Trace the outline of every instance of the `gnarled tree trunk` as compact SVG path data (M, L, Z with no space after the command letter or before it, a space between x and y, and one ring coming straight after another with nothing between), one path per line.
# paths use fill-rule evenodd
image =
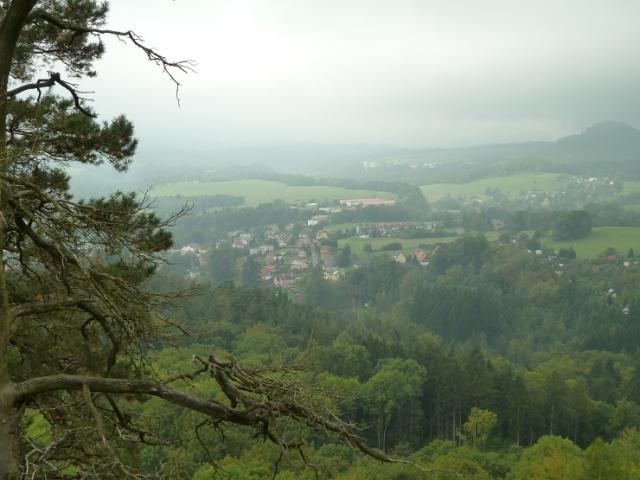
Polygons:
M0 391L0 480L15 480L19 478L22 465L21 438L21 413L15 403L15 389L12 384L8 383Z
M5 219L9 214L5 191L0 191L0 480L14 480L19 478L22 461L20 451L20 414L15 401L15 388L10 378L8 368L8 354L13 316L9 303L5 267L6 224ZM9 159L7 154L6 133L7 105L10 73L19 36L30 13L36 4L36 0L14 0L7 5L4 15L0 21L0 172L5 172L9 165Z

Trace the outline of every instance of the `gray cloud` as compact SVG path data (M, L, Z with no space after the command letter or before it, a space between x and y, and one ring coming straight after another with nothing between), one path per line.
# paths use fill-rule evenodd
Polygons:
M640 37L635 22L640 16L639 1L544 0L533 2L498 0L420 0L175 0L112 0L111 26L132 28L144 35L148 42L174 58L195 58L198 62L198 74L185 77L180 110L172 98L172 85L135 50L111 41L108 53L99 67L99 77L88 86L96 91L96 108L107 116L124 111L135 120L143 141L157 144L198 145L322 142L436 146L555 138L601 120L616 119L640 126Z

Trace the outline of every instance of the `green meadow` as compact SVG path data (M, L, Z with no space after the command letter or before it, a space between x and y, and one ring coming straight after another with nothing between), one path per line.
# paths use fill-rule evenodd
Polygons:
M578 258L596 258L601 254L609 247L615 248L619 253L624 254L628 253L629 248L633 248L635 252L640 252L640 227L595 227L587 237L578 240L562 241L555 241L549 238L543 238L542 243L544 247L557 249L564 248L573 247L577 254Z
M621 254L626 255L630 247L640 254L640 227L595 227L589 235L583 239L566 241L556 241L546 237L541 240L544 248L552 248L557 251L561 248L573 247L576 251L578 258L585 259L596 258L608 248L613 247ZM420 245L432 245L438 243L448 243L462 237L452 237L407 239L394 237L390 238L361 238L358 235L339 240L339 249L349 244L353 253L359 256L365 256L364 245L371 244L375 254L380 252L384 245L397 242L402 244L404 254L409 254ZM484 235L491 241L496 240L500 234L496 232L488 232Z
M355 190L329 186L290 186L279 182L263 180L235 180L233 181L209 182L185 182L165 184L154 187L151 193L157 196L184 196L231 195L244 197L246 206L253 206L263 203L268 203L277 199L281 199L288 202L299 201L315 201L336 200L373 197L378 198L393 199L397 197L392 193L369 190Z
M410 254L421 245L433 245L439 243L449 243L462 237L443 237L435 238L431 237L427 238L407 239L394 237L386 238L361 238L357 236L352 236L338 241L339 249L348 244L354 254L361 257L367 255L364 251L364 245L371 244L375 254L378 253L383 246L392 243L400 243L404 254ZM497 239L499 235L495 232L488 232L484 235L491 241Z
M462 184L438 184L421 186L423 193L428 200L434 201L447 196L458 197L484 197L488 189L498 189L504 194L510 197L516 197L522 192L552 192L559 191L572 176L549 173L536 173L532 172L500 177L489 177ZM622 194L640 193L640 182L625 181Z
M328 225L324 228L327 232L332 233L341 232L347 230L353 229L357 227L358 223L342 223L340 224L332 224Z
M548 173L525 173L516 175L501 177L490 177L463 184L437 184L421 186L423 193L428 200L436 200L448 196L453 196L466 197L485 196L486 189L498 189L504 194L510 196L518 196L520 192L535 191L543 192L553 191L557 189L564 183L560 175Z
M623 194L640 194L640 181L625 181L624 184L623 190Z

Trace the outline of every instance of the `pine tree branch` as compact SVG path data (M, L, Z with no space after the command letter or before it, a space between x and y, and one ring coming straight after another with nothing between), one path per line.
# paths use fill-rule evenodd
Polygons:
M40 394L64 390L82 390L86 388L95 393L122 394L135 394L156 396L176 405L201 413L217 421L247 426L261 427L267 439L275 440L268 430L269 420L273 416L285 416L302 422L313 428L335 434L365 454L385 463L406 462L392 458L382 452L369 447L363 439L356 434L348 424L328 420L318 413L296 404L274 400L261 401L243 396L245 408L241 410L170 388L161 383L145 380L131 379L104 378L78 375L66 375L62 374L28 379L15 386L15 401L20 403ZM220 368L215 365L211 368Z
M18 87L12 89L7 92L7 97L13 97L23 92L31 90L39 90L42 88L46 88L51 87L55 85L55 81L52 77L48 79L40 79L35 82L27 84L22 85Z
M14 315L16 318L21 316L45 314L65 310L77 306L80 301L78 298L71 297L59 302L41 303L33 303L20 305L14 308Z
M73 85L63 80L62 79L60 74L55 72L50 72L50 77L47 79L40 79L33 83L22 85L8 91L6 96L10 98L17 95L20 93L31 90L38 90L38 101L41 96L41 89L44 88L52 87L57 84L61 86L71 94L76 108L78 110L87 116L93 118L97 118L97 115L82 106L80 96Z
M171 61L165 56L144 44L143 38L131 30L123 31L109 29L105 29L78 24L61 19L42 9L34 9L29 16L28 22L40 20L44 21L62 30L67 30L79 35L85 34L101 36L102 35L110 35L130 42L139 49L146 55L148 60L161 67L164 73L167 74L176 87L176 98L179 103L179 89L181 85L175 76L174 72L177 71L184 73L194 72L195 62L191 60Z
M52 375L43 377L38 377L26 380L16 385L16 401L21 402L39 394L63 390L82 390L85 386L95 393L128 394L136 394L156 396L172 403L204 414L212 418L243 425L251 425L253 421L250 413L232 409L214 401L205 400L195 396L169 388L160 383L145 380L133 379L104 378L78 375Z

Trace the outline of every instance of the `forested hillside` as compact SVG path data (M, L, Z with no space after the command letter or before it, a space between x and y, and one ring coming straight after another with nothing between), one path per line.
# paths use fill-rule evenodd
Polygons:
M205 32L207 54L215 59L217 88L196 89L208 111L183 110L171 116L170 136L154 128L166 119L134 94L114 95L113 83L154 94L155 82L140 74L127 55L132 51L166 79L180 106L183 77L195 71L195 61L169 58L133 30L109 26L109 3L95 0L0 0L0 480L207 479L472 480L639 480L640 474L640 189L638 163L640 131L619 122L604 122L561 140L450 149L351 146L257 147L245 135L252 130L293 131L296 143L306 128L331 131L337 143L347 128L375 143L386 134L426 133L409 91L433 75L400 75L400 42L431 30L414 18L420 1L339 13L349 2L283 2L275 8L230 2L184 2L163 35L171 47L192 31ZM148 159L132 181L102 172L126 173L137 154L138 136L125 115L101 118L85 85L103 85L112 105L149 118L159 162ZM210 147L220 158L196 146L214 135L200 127L219 128L217 141L232 141L236 121L244 148ZM348 75L370 42L390 64ZM119 20L141 13L156 24L164 4L127 3ZM115 70L104 84L94 82L109 39L126 49L103 63ZM309 40L323 24L358 40L346 49L329 34ZM450 53L476 43L462 24ZM227 92L234 111L221 121L208 115L229 106L221 100ZM390 88L376 72L390 72L407 84ZM336 64L317 75L332 49L341 51ZM489 8L492 52L500 23ZM387 91L404 99L386 106L376 98ZM360 79L379 79L368 97ZM283 104L306 95L314 97L305 106ZM474 26L484 14L467 3ZM226 21L219 30L210 25L213 13ZM426 52L410 48L411 66ZM309 112L339 107L332 117ZM405 107L411 121L394 124ZM369 10L378 12L377 23L364 21ZM481 128L494 128L494 116L487 116ZM451 71L434 76L453 84ZM277 36L295 30L295 42ZM390 122L361 127L373 118ZM188 162L188 151L198 151L197 161ZM269 166L252 164L256 158L266 159ZM254 72L249 57L265 71ZM385 38L398 50L384 50ZM516 121L510 113L503 129ZM397 19L405 21L394 36Z
M388 156L371 159L355 174L361 178L392 179L426 184L443 183L464 183L486 177L509 175L520 172L547 172L579 175L610 176L622 175L629 179L637 180L640 143L640 130L620 122L607 121L594 124L576 134L559 138L554 141L533 141L520 143L483 145L462 148L418 150L394 153Z
M640 268L612 265L594 274L589 262L569 261L559 274L556 266L529 254L521 247L487 242L478 237L455 242L434 257L436 268L427 270L417 264L403 265L383 257L336 283L310 277L304 289L305 305L289 301L284 293L236 287L229 283L210 290L179 313L190 330L203 333L185 341L182 353L168 349L153 356L155 362L170 371L175 362L212 349L233 353L240 361L249 363L305 365L303 376L324 391L336 393L337 407L344 417L358 424L368 442L402 457L407 455L421 466L444 471L427 474L414 466L380 468L358 459L324 437L308 436L309 454L327 478L564 478L590 478L594 468L605 478L633 478L637 465L640 412L640 365L636 354L640 331L637 327L640 305L636 290ZM260 478L273 468L275 450L221 447L213 453L222 468L246 478ZM186 465L203 475L207 471L205 453L194 448ZM154 467L175 461L172 448L154 449ZM191 421L181 416L175 433L192 429Z

